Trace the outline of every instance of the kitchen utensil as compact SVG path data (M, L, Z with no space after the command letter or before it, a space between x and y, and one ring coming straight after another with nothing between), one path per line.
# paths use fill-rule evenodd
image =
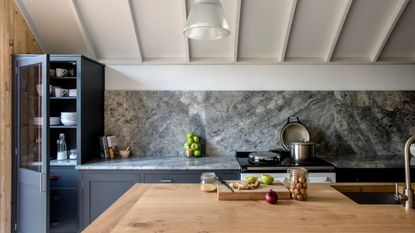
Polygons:
M76 97L77 95L77 89L69 89L68 92L68 96L72 97Z
M77 124L77 118L78 120L77 113L75 112L61 112L61 121L63 125L68 126L73 126Z
M296 162L305 162L314 159L315 151L314 146L315 148L315 143L313 142L292 142L291 145L291 158Z
M226 182L219 177L217 177L217 179L219 183L224 185L226 187L232 192L235 192L231 186Z
M52 125L59 125L60 123L60 117L50 117L49 120L49 124ZM43 125L43 118L41 117L34 117L33 120L33 124L39 126Z
M40 84L37 84L36 87L37 92L39 96L42 96L42 86L44 85ZM51 84L49 87L49 96L52 92L52 90L53 88Z
M60 68L56 68L56 76L59 77L63 77L68 74L68 70L66 69Z
M283 147L287 150L290 150L292 141L293 142L301 142L305 141L306 142L310 141L310 137L309 133L307 129L300 121L298 117L289 117L286 124L283 127L280 133L280 136Z
M55 77L56 73L57 72L53 69L50 69L49 72L49 76L51 77Z
M62 97L67 94L67 90L59 87L55 87L54 89L54 93L56 97Z
M119 153L120 151L120 156L124 159L128 158L130 154L130 151L128 150L120 150Z
M234 192L231 192L226 186L222 185L218 185L217 196L218 200L264 200L266 193L271 189L276 192L280 200L290 200L290 193L287 187L286 187L280 182L275 179L272 185L261 185L259 188L251 190L242 190L234 189ZM227 181L227 183L236 182L242 182L240 181Z
M70 150L69 151L69 159L73 160L77 159L77 150L76 149L72 149Z
M281 157L279 153L264 151L260 151L258 152L254 152L250 153L248 158L249 162L256 163L273 163L271 162L277 163L281 161Z

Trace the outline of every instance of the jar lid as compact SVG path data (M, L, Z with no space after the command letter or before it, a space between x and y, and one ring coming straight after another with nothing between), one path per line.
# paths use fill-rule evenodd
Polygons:
M201 179L212 179L216 178L216 174L213 172L205 172L201 174Z
M303 174L307 173L308 170L302 167L297 167L299 168L295 168L287 169L287 172L293 174Z

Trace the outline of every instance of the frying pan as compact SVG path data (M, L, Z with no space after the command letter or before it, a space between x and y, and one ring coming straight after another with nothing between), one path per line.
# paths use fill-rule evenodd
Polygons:
M310 140L310 135L307 129L300 121L298 117L288 117L287 122L283 127L280 134L281 141L282 145L286 150L290 150L291 146L291 143L296 142L309 142Z

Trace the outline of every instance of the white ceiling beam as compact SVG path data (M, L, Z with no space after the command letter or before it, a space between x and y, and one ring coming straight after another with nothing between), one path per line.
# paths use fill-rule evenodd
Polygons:
M183 38L184 43L185 55L185 64L189 64L190 60L189 40L186 36L184 36L183 32L181 33L184 39ZM184 0L180 1L182 2L183 16L183 20L184 22L183 26L186 25L187 17L187 5L186 0Z
M86 25L81 13L79 5L78 0L72 0L70 5L74 16L82 37L84 41L89 56L94 59L97 59L96 52L87 29L86 30Z
M331 40L329 43L329 47L327 53L324 58L325 63L326 62L330 62L332 56L338 41L339 37L344 25L346 19L350 10L353 0L346 0L337 24L336 27L335 31Z
M386 24L384 29L381 33L379 38L375 45L375 46L370 56L370 60L373 62L377 62L378 59L393 30L409 1L410 0L398 0L395 7L392 12Z
M130 15L133 25L134 29L134 33L137 45L138 51L138 60L140 64L143 63L144 58L143 57L142 48L139 35L137 23L133 8L133 4L131 0L128 0L128 6L130 11Z
M27 11L25 6L21 0L15 0L16 5L18 9L22 15L28 27L37 43L42 52L46 53L49 52L49 49L44 42L41 37L30 16Z
M234 47L233 50L233 63L236 63L238 59L238 55L239 37L240 22L241 10L241 0L236 0L236 10L235 29L234 41L233 45Z
M294 17L297 4L297 0L292 0L291 6L290 9L289 18L287 23L284 37L283 41L283 45L279 59L280 62L284 62L289 39Z

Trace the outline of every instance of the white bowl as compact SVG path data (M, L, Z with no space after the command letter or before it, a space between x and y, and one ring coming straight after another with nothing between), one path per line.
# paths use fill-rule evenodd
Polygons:
M77 116L77 112L61 112L61 116Z
M61 119L70 120L75 120L75 121L79 118L75 117L67 117L63 116L62 118L61 116Z
M120 151L120 156L124 159L128 158L130 154L130 150L126 151L128 150L120 150L119 153Z
M64 119L61 119L62 124L66 126L73 126L77 124L77 121L68 120Z

